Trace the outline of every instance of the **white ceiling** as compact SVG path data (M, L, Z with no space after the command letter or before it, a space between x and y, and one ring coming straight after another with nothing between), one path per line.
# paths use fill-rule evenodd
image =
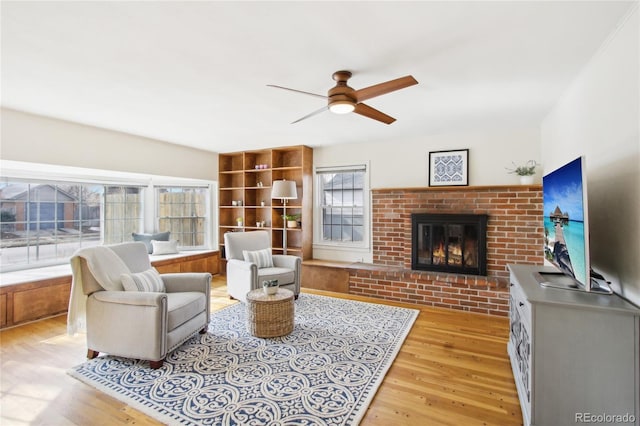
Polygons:
M536 126L632 6L633 2L594 1L348 2L14 2L1 1L1 106L218 152L297 144L320 145L380 140L399 140L413 136L506 126ZM267 87L272 84L323 94L335 84L330 75L341 68L354 72L349 84L356 89L410 74L419 81L419 85L366 101L370 105L398 119L389 126L355 114L341 116L326 112L293 125L288 123L324 106L322 99Z

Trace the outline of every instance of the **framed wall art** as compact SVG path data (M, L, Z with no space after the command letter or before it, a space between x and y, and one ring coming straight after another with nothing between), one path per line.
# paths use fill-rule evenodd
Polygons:
M468 186L469 158L469 149L463 149L461 150L454 150L429 152L429 186Z

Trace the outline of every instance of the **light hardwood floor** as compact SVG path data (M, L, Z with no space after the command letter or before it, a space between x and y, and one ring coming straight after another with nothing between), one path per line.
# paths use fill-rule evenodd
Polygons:
M389 303L394 305L420 309L420 314L395 361L385 378L361 424L366 425L496 425L505 426L522 424L521 412L506 350L508 335L508 319L413 305ZM86 349L83 335L71 337L66 335L66 317L64 315L0 331L1 383L0 420L1 425L112 425L117 424L158 425L157 421L67 375L66 370L85 361ZM212 310L234 303L227 298L224 277L215 277L212 286ZM306 292L380 303L375 299L305 289Z

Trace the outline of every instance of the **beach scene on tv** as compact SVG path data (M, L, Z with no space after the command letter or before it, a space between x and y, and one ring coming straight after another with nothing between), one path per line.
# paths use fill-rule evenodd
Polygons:
M585 235L585 209L583 196L582 159L579 158L543 177L543 187L545 247L545 259L557 267L566 274L574 278L583 285L587 286L587 279L588 247Z

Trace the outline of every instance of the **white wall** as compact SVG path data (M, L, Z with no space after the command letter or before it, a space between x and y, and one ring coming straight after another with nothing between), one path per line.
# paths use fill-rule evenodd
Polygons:
M218 157L215 153L194 149L156 140L26 113L3 108L0 112L1 159L8 160L140 173L217 181Z
M529 160L540 162L540 137L538 125L530 128L509 129L506 122L505 129L437 135L418 135L410 139L371 143L365 142L353 144L325 146L314 149L314 167L370 163L370 185L371 189L389 188L428 187L428 156L431 151L458 149L469 149L469 186L519 184L518 176L508 173L507 168L513 168L512 161L522 165ZM323 248L316 246L313 251L314 258L333 260L372 262L372 250L370 246L365 250L339 250ZM535 180L540 183L540 171Z
M370 161L371 165L370 181L372 189L387 188L422 187L428 186L428 154L432 151L463 149L469 149L469 186L518 184L518 176L508 173L507 168L513 168L512 161L523 164L530 159L540 162L539 131L537 127L523 129L502 130L417 136L407 139L373 143L365 142L353 144L327 146L314 149L314 166L333 166L337 164L352 164Z
M637 5L577 77L550 114L544 120L541 130L541 148L545 173L581 155L585 155L586 159L591 257L592 267L614 282L614 289L636 304L640 304L640 114L639 23Z

